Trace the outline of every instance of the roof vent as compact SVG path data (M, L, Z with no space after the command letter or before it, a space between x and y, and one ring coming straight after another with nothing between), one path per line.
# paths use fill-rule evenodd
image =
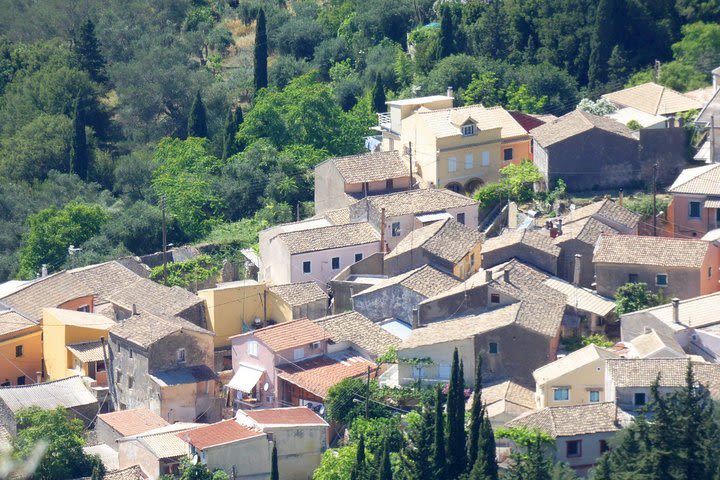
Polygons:
M134 316L138 315L137 307L135 303L133 303L132 306L132 315Z
M454 98L454 90L452 86L449 86L448 85L446 94L449 98L450 97Z
M678 324L680 323L679 314L679 302L680 302L679 298L673 298L672 301L673 317L673 321L674 323Z

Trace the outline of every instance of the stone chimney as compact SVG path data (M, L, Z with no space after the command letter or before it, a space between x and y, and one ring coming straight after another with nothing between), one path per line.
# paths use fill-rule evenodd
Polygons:
M503 273L503 281L506 283L510 283L510 271L508 270L504 270Z
M621 207L623 204L624 195L623 188L620 188L619 192L618 203Z
M485 271L485 281L488 282L492 281L492 271L488 269L486 270Z
M131 308L131 312L133 316L139 315L138 314L137 307L135 303L133 303Z
M446 96L454 98L454 91L452 86L448 86L447 89Z
M575 254L574 259L573 283L576 286L580 286L581 282L582 264L582 254Z
M43 278L48 276L48 273L47 264L42 264L41 269L41 278Z
M419 311L417 307L413 307L412 312L412 329L416 329L420 328L419 317Z
M677 324L681 323L680 322L679 315L679 305L680 301L677 297L672 299L673 318L673 322Z

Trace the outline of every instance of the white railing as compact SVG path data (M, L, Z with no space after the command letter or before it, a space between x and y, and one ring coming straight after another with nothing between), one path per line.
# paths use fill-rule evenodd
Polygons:
M386 129L390 130L391 128L391 117L389 112L385 112L381 113L377 113L378 119L378 123L380 127Z

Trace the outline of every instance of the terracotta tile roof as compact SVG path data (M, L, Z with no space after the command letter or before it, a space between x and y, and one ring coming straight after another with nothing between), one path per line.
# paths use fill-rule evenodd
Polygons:
M507 402L530 409L535 409L536 404L534 396L535 391L522 385L513 380L507 380L493 385L484 386L482 389L482 399L486 407L501 402Z
M353 296L359 296L371 294L378 291L398 285L402 286L419 294L427 298L437 295L461 283L454 278L428 265L423 266L400 275L385 279L366 289Z
M368 367L374 369L376 365L360 356L352 350L347 350L333 354L311 358L303 361L276 367L277 376L321 398L325 398L329 389L345 378L354 378L367 374Z
M269 287L269 291L276 295L286 303L292 306L300 306L317 301L322 300L327 301L329 297L316 283L317 282L310 282L294 283L290 284L276 285Z
M439 138L461 135L460 125L469 119L476 124L479 131L501 128L500 135L503 139L527 136L527 132L509 112L498 106L486 108L479 104L449 109L429 110L418 110L417 114L434 134Z
M254 337L261 341L270 348L274 352L285 350L328 339L330 338L330 334L319 325L308 319L298 319L273 325L232 337L230 338L249 337Z
M340 248L358 245L369 244L378 242L380 237L377 231L368 223L354 223L342 225L336 225L284 233L276 236L286 244L290 255L295 254Z
M439 258L452 263L457 263L482 240L482 236L475 230L462 224L451 218L437 221L413 231L400 241L397 246L384 258L390 259L417 248L421 248Z
M368 197L350 206L351 218L359 215L364 218L366 211L366 203L379 214L384 207L387 217L394 217L406 215L415 215L443 211L447 209L478 205L478 202L470 198L442 188L430 188L428 189L418 189L382 195Z
M591 434L605 432L615 432L621 430L621 421L625 418L625 414L617 411L616 405L610 401L604 403L556 407L547 407L535 412L525 414L507 423L506 426L511 427L523 426L540 430L555 438L559 437Z
M241 413L255 424L261 427L277 425L288 426L295 426L308 425L313 426L318 425L325 426L329 425L318 414L308 407L301 406L299 407L291 407L238 411ZM239 414L238 421L242 421Z
M688 358L638 359L620 358L616 359L608 359L605 364L608 377L612 380L616 388L635 387L649 387L657 378L659 372L661 374L660 387L680 388L686 385L686 374L689 361ZM692 362L693 370L696 381L710 390L713 398L718 399L720 392L720 364Z
M369 152L356 155L342 157L332 158L326 161L333 163L346 183L353 184L368 182L382 181L404 177L409 177L410 173L409 166L400 156L399 151L387 151L385 152Z
M602 235L598 241L593 258L593 263L607 263L685 268L700 268L711 245L708 241L692 240L658 237L632 236L626 235Z
M613 201L609 199L604 199L585 206L577 208L566 215L562 216L564 226L570 225L574 222L592 217L602 222L612 226L614 223L627 229L632 230L636 228L640 220L641 216L637 213L633 212Z
M682 193L704 195L713 195L720 196L720 164L714 163L713 164L697 167L684 169L673 183L667 190L671 193Z
M119 411L98 415L98 418L107 424L113 429L120 433L123 437L140 434L160 427L167 426L168 422L158 415L146 408L138 408Z
M344 342L349 342L366 351L376 356L379 356L387 352L390 347L396 347L401 342L398 338L388 332L376 323L359 313L354 311L350 311L345 313L321 318L314 321L329 333L332 340L337 343Z
M104 477L104 480L146 480L148 477L145 475L140 466L136 465L123 469L107 472Z
M483 253L488 252L492 252L496 250L520 244L523 244L553 256L559 257L561 249L557 246L553 244L553 240L547 235L525 229L511 230L506 232L501 235L486 239L482 248Z
M143 348L147 348L159 340L175 333L185 330L203 334L212 335L212 333L190 322L178 317L162 317L146 312L140 312L136 315L132 315L128 318L116 323L110 330L110 335L118 337L135 344Z
M60 272L49 276L32 281L13 293L3 298L2 302L31 319L38 322L41 320L43 307L57 307L62 304L80 297L89 296L96 293L91 286L87 285L75 278L67 272Z
M624 137L634 140L633 131L621 123L610 118L594 115L577 109L562 116L556 120L547 123L531 130L530 134L534 140L544 147L548 147L552 145L589 131L595 128Z
M33 330L39 330L40 326L34 321L13 310L2 310L2 306L0 304L0 336L10 335L10 334Z
M610 358L618 358L618 355L611 351L592 344L584 347L537 369L533 372L533 376L538 385L542 385L549 381L565 375L593 362L600 361Z
M199 450L203 450L213 447L236 442L250 438L266 435L264 433L249 429L241 425L233 419L230 419L176 434L179 438L192 445Z
M638 110L653 115L665 115L699 109L703 106L697 101L669 88L651 82L602 95L602 97L618 105L636 108Z

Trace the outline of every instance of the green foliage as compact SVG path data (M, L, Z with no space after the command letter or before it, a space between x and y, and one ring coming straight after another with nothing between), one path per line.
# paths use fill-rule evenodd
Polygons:
M76 174L83 180L87 180L88 176L88 171L90 164L90 154L87 143L84 114L80 102L80 98L75 98L73 118L72 122L73 132L70 151L70 166L69 171Z
M352 423L350 430L350 441L357 443L362 438L367 449L371 452L380 452L386 445L390 452L398 452L404 447L404 439L400 423L399 417L388 417L372 418L367 420L363 417L356 418Z
M651 220L653 215L652 195L646 194L639 194L626 198L624 205L629 210L641 215L644 221ZM656 199L656 211L659 213L667 210L670 202L670 198L666 196L658 196Z
M327 413L327 418L332 421L345 425L350 425L365 413L365 400L367 389L365 382L357 378L349 378L343 380L329 389L325 402ZM391 416L392 411L386 407L380 401L370 401L368 405L369 407L369 418L371 419ZM374 400L383 400L378 398L379 389L376 381L370 381L370 398Z
M105 60L100 51L99 44L95 32L95 24L88 18L82 25L74 38L73 47L75 54L78 56L80 67L88 73L93 81L99 83L104 83L108 81L105 69Z
M434 434L432 454L432 467L435 474L436 478L445 478L447 470L447 458L446 453L445 430L444 400L442 392L442 388L439 384L435 389L434 414Z
M622 33L623 23L620 19L625 17L624 2L620 0L600 0L597 6L594 29L591 44L588 71L588 78L590 86L595 87L607 81L608 76L607 65L614 47L622 43Z
M643 127L642 126L637 120L632 119L627 123L627 127L631 129L632 130L639 130Z
M313 473L313 480L327 480L350 479L352 469L355 464L355 460L357 449L355 445L351 445L335 449L329 449L324 452L320 460L320 464Z
M278 459L277 447L277 443L273 441L273 447L271 457L271 465L270 480L279 480Z
M551 480L552 461L546 458L546 447L555 441L546 433L521 427L499 429L496 433L499 437L508 438L521 447L520 451L512 454L511 465L505 477L509 480L521 480L530 478L536 480Z
M207 112L199 91L198 91L191 106L188 118L188 125L187 127L188 137L206 138L208 136L207 121Z
M11 440L15 458L19 460L32 458L35 450L39 445L45 445L45 452L35 470L32 477L47 480L59 480L91 476L96 463L93 459L84 453L83 448L85 444L83 423L79 420L70 418L67 411L61 407L53 410L43 410L37 407L32 407L17 411L16 418L19 432Z
M510 440L520 447L527 447L539 441L542 444L550 444L555 442L548 434L538 430L522 426L518 427L504 428L497 429L495 432L496 437Z
M78 246L98 233L109 217L107 211L100 205L86 204L71 202L60 209L54 207L42 210L28 218L29 229L23 237L23 246L20 252L20 268L19 277L29 279L34 278L36 273L39 272L42 264L47 264L49 271L58 270L66 259L70 245Z
M223 148L222 159L226 160L231 156L235 154L239 149L236 138L240 126L244 121L241 107L238 106L229 110L225 126L223 141Z
M627 283L619 287L615 295L616 305L616 314L621 315L648 308L662 304L663 298L661 294L651 292L648 288L647 284L643 283Z
M501 177L500 182L483 185L474 195L474 198L480 202L482 206L491 205L505 199L518 202L525 202L533 199L533 184L541 180L542 177L537 168L530 160L524 160L520 165L512 164L505 167L500 170Z
M167 269L167 286L189 287L205 281L215 276L219 273L221 267L216 260L207 255L201 255L192 259L180 262L173 262L168 264ZM161 265L156 267L152 268L150 275L151 279L163 284L163 266Z
M465 411L464 380L462 376L462 369L457 349L455 347L451 367L451 373L447 399L447 441L446 445L447 451L447 471L450 478L455 478L465 471L467 463L467 454L465 424Z
M513 110L517 110L528 113L542 113L545 106L548 100L547 96L537 97L533 95L529 92L528 86L523 84L518 86L513 83L508 88L506 91L506 108Z
M453 20L451 8L447 5L442 5L440 9L441 11L440 33L439 42L439 58L444 58L456 53L455 42L455 31L453 24Z
M378 476L378 480L392 480L393 477L390 460L390 452L388 443L388 439L386 438L383 446L382 451L380 458Z
M576 336L564 338L562 340L563 348L569 353L591 344L606 348L614 346L614 342L608 340L603 336L599 334L592 334L594 335L577 337Z
M268 52L265 11L261 8L258 13L256 27L254 53L254 85L257 90L267 87L267 62Z
M493 72L484 72L479 75L474 75L472 80L464 92L462 97L463 101L466 105L475 104L481 104L486 107L505 104L505 93L501 87L499 78L497 74Z
M298 59L291 55L282 55L276 59L270 68L269 73L269 84L280 89L284 88L295 78L305 74L310 68L310 64L304 59Z
M372 102L373 108L376 113L381 113L387 111L387 107L385 104L386 99L385 96L385 92L383 84L380 75L377 75L374 86L372 92Z
M402 463L407 479L429 479L433 478L433 465L432 461L433 443L433 410L426 404L421 411L419 420L413 423L408 421L409 425L407 429L408 440L402 452Z

